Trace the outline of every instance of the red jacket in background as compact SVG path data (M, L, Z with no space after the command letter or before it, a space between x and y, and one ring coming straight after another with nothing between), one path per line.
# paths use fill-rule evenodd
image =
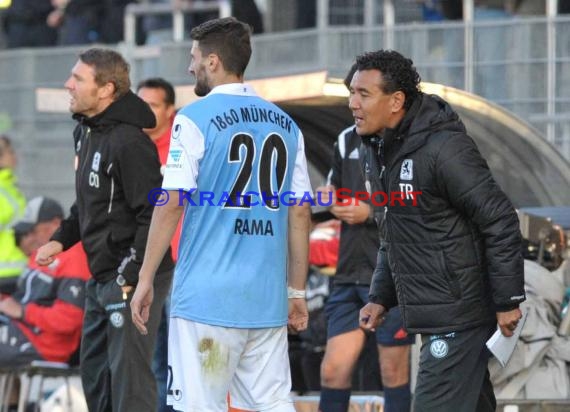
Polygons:
M79 347L81 335L85 297L85 283L90 277L86 255L80 242L73 247L59 254L54 262L48 266L38 266L35 262L35 252L29 259L28 265L22 274L18 282L18 289L12 296L24 306L24 314L23 321L15 321L15 323L45 360L63 362L67 362L71 356Z
M340 229L341 225L339 220L334 219L317 224L310 234L309 263L312 265L323 267L329 267L336 268L338 260L339 247L340 241Z

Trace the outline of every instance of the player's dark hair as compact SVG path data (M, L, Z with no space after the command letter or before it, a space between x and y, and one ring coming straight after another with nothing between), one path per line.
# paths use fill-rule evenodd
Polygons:
M232 17L208 20L191 30L191 38L199 42L199 48L203 56L213 53L217 55L221 61L225 70L241 77L245 71L250 59L252 51L250 42L251 32L250 26Z
M379 70L382 75L382 80L381 89L384 93L389 94L398 91L402 91L406 97L404 107L407 111L421 92L419 86L421 79L411 59L406 58L398 52L391 50L380 50L372 52L367 52L357 57L356 64L358 71L367 70Z

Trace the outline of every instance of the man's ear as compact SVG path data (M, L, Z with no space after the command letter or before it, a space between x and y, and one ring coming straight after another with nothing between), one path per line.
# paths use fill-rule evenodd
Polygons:
M168 117L171 118L175 115L176 111L175 105L168 105L166 110L167 114Z
M111 82L107 82L101 89L100 87L99 96L102 99L113 98L113 96L116 90L115 84Z
M392 96L392 109L393 113L397 113L401 110L403 110L406 98L405 94L401 91L396 91Z
M210 53L208 56L207 63L207 69L211 72L215 72L218 68L221 63L221 62L218 55L214 53Z

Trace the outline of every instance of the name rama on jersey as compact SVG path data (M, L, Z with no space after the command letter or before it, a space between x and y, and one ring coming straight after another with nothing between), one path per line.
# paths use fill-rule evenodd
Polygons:
M270 236L274 236L272 221L271 220L255 219L246 219L236 218L234 224L234 234L245 235L253 235Z

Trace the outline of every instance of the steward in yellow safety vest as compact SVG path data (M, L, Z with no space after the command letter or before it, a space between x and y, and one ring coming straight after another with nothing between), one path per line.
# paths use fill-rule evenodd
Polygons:
M9 294L14 290L17 278L25 267L27 260L26 255L17 247L12 225L22 216L26 203L25 198L16 186L16 179L13 172L16 162L16 157L10 141L6 136L0 136L0 294Z

